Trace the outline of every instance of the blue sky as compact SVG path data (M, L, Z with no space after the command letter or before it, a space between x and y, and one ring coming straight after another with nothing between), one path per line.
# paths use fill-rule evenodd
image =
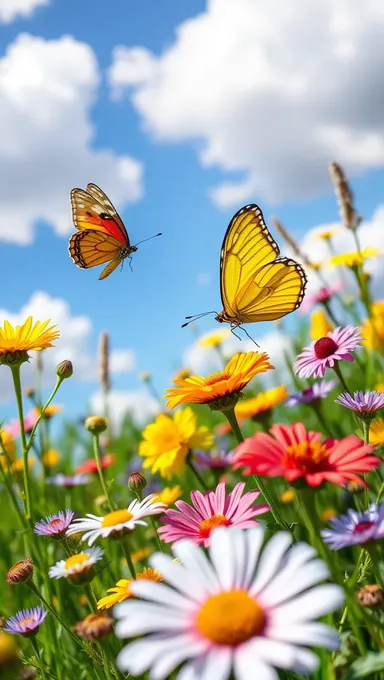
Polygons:
M218 281L219 255L222 238L231 215L246 202L259 202L267 218L276 213L300 241L312 227L337 220L337 210L325 163L334 157L350 171L359 209L369 221L383 198L384 132L374 85L383 76L380 64L370 65L363 46L374 43L380 5L353 9L353 27L346 20L335 43L334 64L322 47L316 55L316 39L328 34L333 18L332 3L316 1L300 46L295 44L301 28L293 12L304 11L301 0L294 0L290 14L282 17L280 0L271 3L238 1L239 28L234 22L228 0L197 1L157 0L101 0L91 4L83 0L53 0L45 4L30 0L30 16L0 14L0 91L6 99L4 136L11 140L0 165L3 187L6 204L0 228L3 292L0 309L16 316L38 290L45 292L55 309L55 299L68 301L68 318L87 317L90 323L84 344L82 379L65 387L66 413L85 412L87 401L97 388L96 376L87 367L95 364L99 332L109 330L113 349L134 351L135 360L112 380L115 389L131 392L140 388L139 371L150 370L160 391L169 384L171 373L180 366L182 353L193 340L191 331L180 327L185 314L221 308ZM69 191L88 182L100 183L119 207L133 243L162 230L164 236L141 246L133 259L133 274L127 265L102 283L98 281L99 270L79 271L67 256L67 240L71 232ZM358 92L368 79L364 112L347 85L339 97L334 95L342 78L345 59L354 60ZM258 53L244 54L242 26L249 23L246 12L272 42L262 39ZM120 60L120 74L124 72L126 55L117 55L116 46L142 49L126 77L109 70ZM271 46L284 35L281 51L282 63L292 54L291 84L278 57L271 56ZM120 157L133 159L132 181L119 167ZM226 196L226 190L214 191L224 182L234 183L232 202ZM3 393L5 417L12 413L8 388ZM262 339L272 328L266 324L250 332ZM220 73L209 80L204 73L204 64L216 74L218 53ZM66 344L75 353L77 344L75 330ZM323 59L324 67L318 76L319 95L312 83ZM200 331L215 326L212 318L201 321ZM283 86L272 89L269 81L281 77ZM304 73L310 51L313 74ZM54 56L65 35L73 38ZM201 74L193 69L200 58L203 65ZM32 59L35 49L42 51L36 64ZM25 130L26 146L19 142ZM318 32L311 44L311 30ZM225 53L226 37L231 50ZM100 154L110 151L107 161ZM250 70L244 73L244 58Z

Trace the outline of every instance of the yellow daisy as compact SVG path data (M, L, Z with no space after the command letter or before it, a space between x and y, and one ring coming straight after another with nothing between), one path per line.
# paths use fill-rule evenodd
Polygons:
M291 488L292 489L287 489L281 493L280 497L280 501L283 503L288 503L293 502L296 498L296 494L295 490Z
M338 227L334 227L336 228L332 228L326 229L316 234L316 237L326 241L331 239L332 237L339 229Z
M54 405L50 404L46 409L44 413L44 417L45 419L49 419L53 416L61 412L63 408L59 405ZM42 408L41 407L37 407L34 409L34 413L38 416L40 416Z
M0 465L2 465L6 458L13 460L15 456L16 450L16 445L15 440L12 434L5 429L0 429Z
M216 330L208 333L202 336L198 339L197 343L200 347L207 348L217 347L221 345L225 339L227 339L230 335L230 331L224 329Z
M362 324L362 330L363 344L368 350L381 349L384 343L384 301L377 301L372 303L371 310L372 317L364 320Z
M235 414L240 419L251 418L256 416L261 413L268 411L278 404L285 400L288 396L286 386L282 385L260 393L255 397L239 401L235 408Z
M166 390L167 408L173 408L182 403L191 403L210 404L212 408L219 408L234 405L239 397L242 390L255 375L274 368L269 362L269 356L265 353L251 352L238 353L230 359L222 371L218 371L206 377L192 376L183 380L174 380L177 387Z
M370 425L369 436L369 440L370 444L379 445L384 445L384 418L375 418Z
M190 407L176 412L173 416L162 413L157 416L154 422L146 426L142 434L143 438L139 446L139 454L145 458L143 468L149 468L153 474L159 472L163 478L170 479L174 476L182 474L186 464L186 460L189 450L195 448L210 449L213 445L214 439L208 428L204 426L198 427L196 416Z
M183 380L191 376L191 371L187 368L180 368L176 373L174 377L175 380Z
M163 488L161 492L155 494L155 500L163 503L168 506L172 505L179 498L184 494L183 490L180 485L176 485L172 487L167 487Z
M359 252L355 251L355 252L344 253L337 255L332 256L329 261L329 264L336 266L344 266L352 268L358 266L362 266L366 260L370 258L379 256L381 251L377 248L366 248Z
M146 559L150 554L150 548L142 548L144 549L139 549L131 553L131 559L133 563L134 564L138 562L140 562ZM125 564L125 557L123 561Z
M42 457L42 462L44 466L48 468L55 467L58 463L60 459L60 452L55 449L50 449L44 453Z
M133 596L129 587L133 580L134 579L121 579L116 584L116 586L107 590L108 595L100 599L97 603L97 609L108 609L117 604ZM137 573L136 578L139 580L148 580L157 582L161 582L163 579L160 573L156 569L146 568L141 573Z
M23 472L24 468L24 462L23 458L17 458L12 464L12 472L17 474L18 473ZM35 459L33 456L29 456L28 461L28 469L31 469L35 461Z
M0 364L16 365L28 360L28 351L35 350L42 350L52 346L53 341L59 337L59 331L56 325L49 326L50 320L33 322L31 315L23 324L14 326L6 319L3 325L0 329Z
M332 331L334 327L330 322L325 312L321 307L313 312L310 317L310 326L309 333L312 340L317 340L323 337L327 337L328 332Z

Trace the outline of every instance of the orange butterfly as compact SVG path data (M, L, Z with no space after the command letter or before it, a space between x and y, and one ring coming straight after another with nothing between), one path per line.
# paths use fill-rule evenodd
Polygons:
M89 268L108 262L98 278L103 279L110 275L132 253L137 251L137 245L131 245L127 231L121 219L113 205L104 192L94 184L88 184L86 190L76 188L71 191L72 214L74 225L79 231L71 236L69 243L69 253L76 265L82 268Z

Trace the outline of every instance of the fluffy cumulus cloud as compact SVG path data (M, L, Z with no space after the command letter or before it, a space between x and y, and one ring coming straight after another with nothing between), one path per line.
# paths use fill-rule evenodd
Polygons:
M211 189L213 199L222 206L237 205L257 196L272 201L310 196L330 185L326 165L334 158L355 174L384 164L384 92L382 85L384 6L382 0L369 0L363 3L358 0L290 0L207 0L206 11L178 26L174 41L158 57L143 47L116 47L109 74L110 86L115 97L129 89L134 105L141 115L146 127L158 141L197 142L201 161L204 166L214 166L230 174L225 182Z
M142 426L149 420L159 412L159 403L143 388L139 389L127 391L112 390L108 396L108 402L110 418L114 427L119 427L124 417L128 414L133 418L138 425ZM103 412L104 404L104 396L99 392L92 394L90 405L90 412L97 414Z
M38 7L46 6L49 4L49 0L0 0L0 23L9 23L20 17L30 17Z
M33 241L35 221L43 220L51 225L58 234L66 234L71 228L69 193L74 185L84 186L90 181L100 184L118 206L125 202L138 200L142 194L142 165L129 156L119 156L110 150L94 148L96 134L90 118L90 111L95 101L99 84L99 72L95 56L90 46L67 36L51 41L21 33L9 47L0 62L0 176L4 179L0 184L0 239L25 244Z
M89 317L73 314L68 303L60 298L54 298L45 292L39 291L33 294L29 300L19 311L15 313L5 309L0 309L0 325L6 318L13 324L23 323L28 316L42 320L51 319L52 323L57 324L60 330L60 338L56 341L54 346L43 353L44 375L46 382L51 385L55 379L55 366L64 359L72 360L74 367L73 379L92 382L97 380L98 372L98 359L97 354L92 348L92 323ZM129 349L117 349L110 352L110 372L118 374L131 372L135 367L136 362L135 353ZM12 399L13 395L10 372L5 366L0 367L1 376L0 385L0 401L5 402ZM34 383L35 360L35 353L31 352L31 362L23 365L23 382L26 387Z

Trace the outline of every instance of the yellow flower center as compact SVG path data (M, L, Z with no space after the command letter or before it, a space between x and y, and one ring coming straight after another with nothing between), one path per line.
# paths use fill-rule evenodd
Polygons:
M209 538L210 534L213 529L219 526L226 526L230 525L230 521L223 515L213 515L213 516L201 522L200 527L200 536L203 538Z
M287 447L284 457L284 463L286 467L291 468L291 467L298 468L305 471L318 470L322 462L328 458L328 449L322 442L314 442L304 441L293 444Z
M35 622L35 617L26 617L26 618L20 621L20 626L26 625L30 623Z
M125 509L121 510L117 510L110 513L105 516L102 522L102 527L111 527L128 522L133 518L132 513Z
M88 553L79 553L81 554L71 556L66 560L64 569L69 570L74 567L83 565L85 562L89 560L90 556Z
M202 606L197 616L196 621L197 628L203 636L218 645L225 645L236 646L261 633L266 619L264 611L260 605L246 592L242 590L235 590L211 596Z

